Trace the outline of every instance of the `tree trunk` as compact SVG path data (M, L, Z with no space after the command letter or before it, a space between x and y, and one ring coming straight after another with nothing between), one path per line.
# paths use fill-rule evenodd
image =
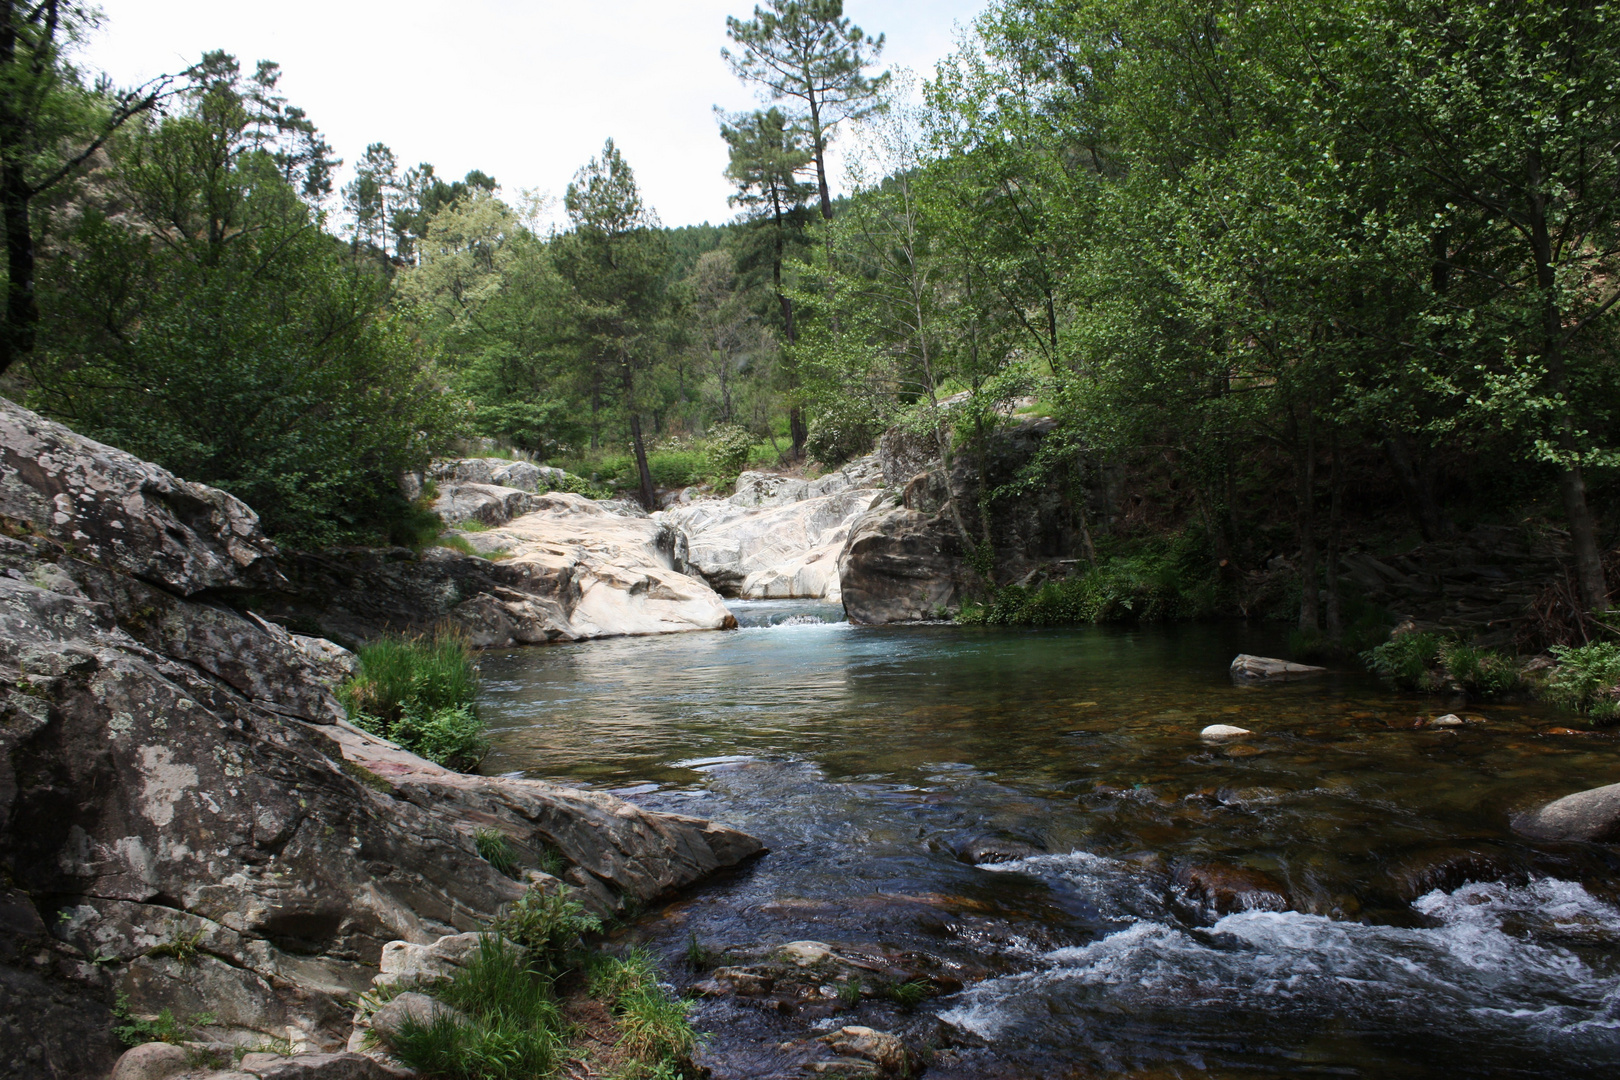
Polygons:
M4 315L0 322L0 376L16 361L33 350L39 316L35 291L35 259L30 220L30 193L19 164L7 163L0 170L0 216L3 220L6 236L8 279Z
M627 362L623 367L622 384L625 405L628 415L634 453L638 470L640 489L640 500L644 509L650 513L656 510L656 495L646 453L640 416L635 407L634 378Z
M812 90L808 98L811 120L811 131L819 194L821 212L824 220L830 221L834 217L825 161L825 138L819 115L820 104Z
M802 407L797 405L792 405L789 409L789 419L791 444L790 453L794 461L801 461L805 458L808 433Z
M1308 417L1302 457L1296 463L1298 530L1300 546L1300 559L1301 605L1298 625L1302 632L1318 631L1320 624L1319 563L1314 517L1315 467L1313 421Z
M1326 634L1331 641L1338 642L1343 638L1342 602L1339 577L1342 543L1343 472L1340 466L1340 449L1335 435L1330 444L1330 514L1328 543L1324 576L1326 593L1325 622Z
M1570 533L1577 583L1583 605L1589 613L1603 613L1609 609L1609 597L1593 515L1588 503L1569 400L1564 351L1564 318L1557 302L1557 284L1552 240L1541 185L1543 172L1540 151L1532 150L1528 163L1532 192L1530 200L1531 247L1535 259L1537 284L1542 300L1543 359L1554 396L1564 402L1557 433L1558 444L1567 464L1560 465L1558 482Z
M1434 541L1455 536L1456 530L1435 494L1433 470L1427 463L1419 465L1408 437L1400 432L1390 431L1383 443L1383 449L1415 523L1424 541Z

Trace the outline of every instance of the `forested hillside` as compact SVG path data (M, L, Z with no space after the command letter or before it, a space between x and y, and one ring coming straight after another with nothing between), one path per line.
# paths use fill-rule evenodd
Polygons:
M998 430L1036 414L1056 421L1023 477L950 504L982 567L998 502L1057 477L1069 484L1093 566L1142 559L1204 584L1231 611L1250 572L1286 570L1300 629L1338 640L1356 616L1337 569L1348 550L1444 540L1481 523L1555 535L1565 560L1566 629L1584 634L1610 605L1604 558L1614 545L1617 270L1620 236L1620 9L1599 0L1545 6L1459 0L994 0L935 72L888 72L878 28L859 29L837 0L774 0L728 21L727 63L759 96L759 111L718 117L737 218L723 224L666 228L612 137L554 200L475 171L453 182L374 143L335 190L336 155L305 110L281 96L276 65L211 54L167 81L121 93L75 67L70 43L91 25L75 5L0 3L0 187L9 251L0 390L91 434L244 497L291 546L433 541L438 525L396 482L453 445L481 445L555 464L654 506L663 489L731 479L741 467L825 470L862 454L895 426L934 444L947 463L981 461Z

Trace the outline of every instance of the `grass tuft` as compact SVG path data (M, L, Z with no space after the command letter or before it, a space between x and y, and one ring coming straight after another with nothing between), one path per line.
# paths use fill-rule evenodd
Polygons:
M359 672L338 690L352 723L447 767L470 772L490 749L484 728L475 711L479 677L465 636L449 631L441 631L432 637L386 638L361 647L358 652Z
M512 879L518 878L519 866L516 856L506 835L496 829L478 829L475 833L475 843L478 853L499 872Z

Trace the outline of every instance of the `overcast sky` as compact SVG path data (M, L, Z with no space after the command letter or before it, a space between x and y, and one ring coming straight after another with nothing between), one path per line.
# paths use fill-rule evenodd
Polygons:
M390 0L99 0L107 20L83 53L81 61L127 85L183 68L211 48L235 53L247 72L261 58L283 65L282 89L293 104L303 106L348 164L372 141L386 142L405 166L426 160L453 179L476 167L494 175L508 191L531 187L560 197L572 173L613 136L636 171L646 198L668 226L728 220L726 154L710 107L753 108L752 91L738 83L720 57L727 14L747 15L754 0L460 0ZM985 0L846 0L846 12L869 33L888 35L883 62L929 75Z

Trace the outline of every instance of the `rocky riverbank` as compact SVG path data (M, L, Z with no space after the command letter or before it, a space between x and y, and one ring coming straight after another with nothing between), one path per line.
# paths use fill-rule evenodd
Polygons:
M284 565L249 508L226 493L194 484L0 400L0 868L0 1077L105 1076L119 1052L114 1015L207 1017L206 1038L244 1044L271 1041L309 1050L342 1050L352 1036L352 996L368 988L390 941L420 944L482 927L524 888L479 856L474 834L482 828L501 832L542 887L570 886L602 913L683 887L760 851L757 840L705 821L643 811L608 795L448 772L348 727L326 680L342 651L238 608L252 598L308 594L307 564ZM525 576L522 567L463 557L472 574ZM408 599L376 600L376 611L405 611ZM371 572L387 573L387 557L372 556Z

